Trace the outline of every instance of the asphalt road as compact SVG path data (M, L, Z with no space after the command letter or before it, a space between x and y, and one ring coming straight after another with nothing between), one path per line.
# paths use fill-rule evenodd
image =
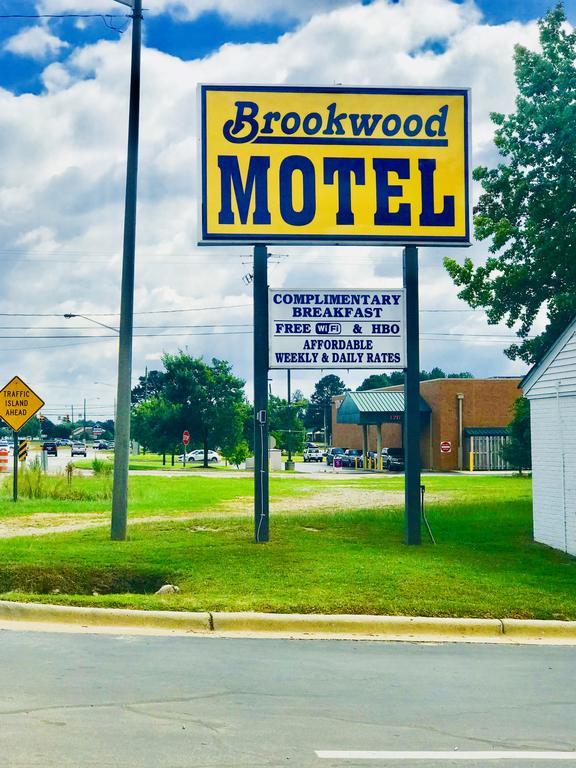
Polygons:
M381 751L441 750L451 754L499 750L571 751L576 749L576 648L564 647L436 644L430 645L369 642L77 635L4 631L0 633L0 767L5 768L211 768L227 766L321 768L372 766L413 767L457 765L452 759L385 759ZM503 765L507 768L556 765L557 759L526 759L524 754L511 760L491 762L475 754L464 762L473 767ZM357 757L322 756L330 751L360 750ZM367 761L366 750L379 753Z

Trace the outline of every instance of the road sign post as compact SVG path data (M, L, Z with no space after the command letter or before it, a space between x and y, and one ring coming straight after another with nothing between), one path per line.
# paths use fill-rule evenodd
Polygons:
M18 499L18 434L16 430L13 433L13 500L15 503Z
M19 377L15 375L0 392L0 417L13 431L13 501L16 502L18 498L18 469L19 449L18 432L46 403Z
M183 467L185 467L186 463L186 457L187 447L190 441L190 434L188 430L183 431L182 441L184 446L183 461Z
M267 542L269 538L269 471L268 448L268 321L267 250L266 245L255 245L254 250L254 272L253 289L254 311L254 332L253 336L254 352L253 362L254 366L254 481L255 485L254 502L255 543Z

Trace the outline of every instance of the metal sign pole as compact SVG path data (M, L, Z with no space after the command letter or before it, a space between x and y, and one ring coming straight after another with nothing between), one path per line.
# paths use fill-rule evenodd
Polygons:
M403 251L403 274L405 293L406 315L406 368L404 374L405 417L404 422L405 482L405 509L406 543L410 545L421 545L420 456L420 427L419 360L419 309L418 286L418 249L414 246L406 246Z
M13 500L15 503L18 499L18 469L19 449L18 432L13 430Z
M267 249L265 245L254 245L254 271L253 290L254 312L254 332L253 336L254 350L254 478L255 485L254 504L255 543L265 542L269 541L269 472L268 449L268 353L268 318Z

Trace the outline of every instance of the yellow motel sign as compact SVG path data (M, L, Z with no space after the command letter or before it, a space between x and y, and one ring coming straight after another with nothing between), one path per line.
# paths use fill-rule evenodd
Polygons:
M470 100L468 89L370 88L201 85L200 90L202 189L200 244L279 243L469 245L469 123Z
M31 390L25 382L16 375L0 392L0 418L10 427L16 432L20 430L28 420L34 416L45 404L43 400Z

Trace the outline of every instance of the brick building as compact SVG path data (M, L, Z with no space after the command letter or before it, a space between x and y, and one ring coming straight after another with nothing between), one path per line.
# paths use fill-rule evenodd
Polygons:
M505 467L499 451L507 438L507 427L512 417L512 406L520 394L518 378L457 379L424 380L420 384L421 406L421 459L423 468L437 470L468 469L472 460L474 469L501 469ZM401 447L404 403L402 385L363 392L348 393L332 398L332 445L347 448L362 448L377 451L380 443L384 447ZM377 438L380 430L381 441Z

